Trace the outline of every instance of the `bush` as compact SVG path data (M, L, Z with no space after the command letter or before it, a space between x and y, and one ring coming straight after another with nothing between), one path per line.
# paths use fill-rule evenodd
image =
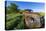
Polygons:
M9 18L7 22L6 23L6 30L11 30L18 27L18 28L22 28L23 27L22 23L23 25L22 21L23 22L22 18L23 16L19 14L20 15L16 15L13 17Z

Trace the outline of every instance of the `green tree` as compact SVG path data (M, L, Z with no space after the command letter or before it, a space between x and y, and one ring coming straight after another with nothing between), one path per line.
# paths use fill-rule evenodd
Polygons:
M12 4L8 5L7 9L7 13L14 13L19 12L18 7L15 3L10 3Z
M33 10L31 9L25 9L25 11L33 12Z

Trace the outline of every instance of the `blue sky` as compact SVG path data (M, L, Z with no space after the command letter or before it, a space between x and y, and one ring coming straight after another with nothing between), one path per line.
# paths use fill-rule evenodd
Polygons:
M42 12L40 11L44 12L44 3L34 2L27 2L15 1L7 1L7 5L10 5L10 3L14 3L18 5L19 7L17 8L22 9L31 9L35 12Z

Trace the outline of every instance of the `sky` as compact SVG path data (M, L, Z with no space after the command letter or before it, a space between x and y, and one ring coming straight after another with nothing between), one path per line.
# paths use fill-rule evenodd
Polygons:
M44 5L46 4L39 2L29 2L17 1L7 1L7 6L11 4L9 3L14 3L19 6L18 8L23 10L24 9L31 9L35 12L44 12L45 10Z

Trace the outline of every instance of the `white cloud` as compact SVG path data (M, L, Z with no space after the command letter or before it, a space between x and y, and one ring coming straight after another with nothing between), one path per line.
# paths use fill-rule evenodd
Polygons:
M33 9L34 12L45 12L45 10L43 9Z

